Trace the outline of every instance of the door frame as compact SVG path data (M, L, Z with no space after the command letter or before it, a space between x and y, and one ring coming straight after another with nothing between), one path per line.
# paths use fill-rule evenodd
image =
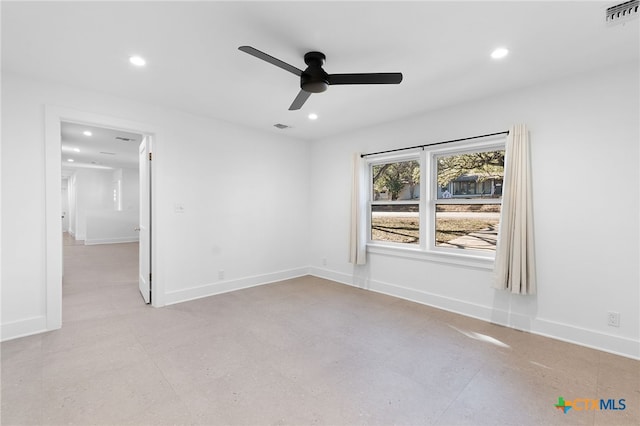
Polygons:
M60 218L60 213L62 204L60 187L61 167L61 122L71 122L100 127L111 128L150 136L157 148L157 132L153 126L140 122L53 105L45 105L45 196L46 278L46 328L51 331L62 327L62 283L63 263L62 226ZM151 255L153 280L152 285L153 299L152 306L156 307L163 306L164 293L159 275L156 272L156 240L157 225L151 229ZM150 212L154 225L158 222L155 219L155 190L158 186L154 183L151 187L152 195L152 202ZM155 181L159 168L156 163L151 171L151 181Z
M138 174L140 178L138 195L140 203L139 220L137 229L140 237L138 271L138 287L143 300L148 304L153 303L152 270L153 263L150 254L150 249L152 241L151 234L152 229L151 212L152 195L151 193L152 185L151 179L152 165L153 139L148 135L144 135L138 147L138 153L139 165Z

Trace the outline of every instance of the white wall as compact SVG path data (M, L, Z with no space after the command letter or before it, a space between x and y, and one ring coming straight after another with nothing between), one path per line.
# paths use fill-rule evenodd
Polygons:
M414 300L488 320L640 358L639 245L639 172L639 72L637 63L576 76L483 100L428 113L417 117L312 143L311 212L311 269L314 274ZM372 152L506 130L515 123L527 123L531 136L537 265L539 294L534 297L512 296L490 288L493 272L370 253L367 266L355 268L348 263L351 159L352 152ZM621 313L620 328L607 327L607 310ZM322 258L327 258L327 266L322 266Z
M2 206L22 206L18 209L2 209L2 339L43 331L46 327L45 250L45 182L44 105L55 105L148 124L157 132L154 139L155 198L156 266L154 281L161 284L164 292L155 296L163 303L170 303L240 287L305 274L309 236L308 219L309 156L307 143L274 134L258 132L215 120L96 93L50 84L2 72ZM218 270L224 270L225 280L218 280ZM184 213L175 213L178 204L184 207ZM273 192L283 195L274 202ZM59 178L55 183L56 191L60 188ZM247 192L238 188L252 188Z
M86 213L86 235L84 239L84 244L89 245L119 243L134 242L139 241L139 233L135 230L138 226L139 218L125 211L107 210L93 210Z
M84 240L87 245L95 244L139 241L139 236L135 229L139 223L139 174L138 169L127 168L98 170L94 169L80 169L75 173L78 189L77 215L78 231L76 239Z
M87 218L97 211L102 211L113 210L112 205L111 182L112 170L79 169L75 173L75 182L74 182L76 198L75 209L75 238L78 240L85 240L87 235Z
M121 186L122 194L121 193L122 201L122 210L126 212L131 212L132 215L139 216L139 200L140 196L139 192L140 183L139 172L139 168L124 168L119 169L122 182L122 188Z

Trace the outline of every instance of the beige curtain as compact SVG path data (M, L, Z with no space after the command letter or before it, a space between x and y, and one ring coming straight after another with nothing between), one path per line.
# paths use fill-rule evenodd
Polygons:
M352 188L351 211L350 253L350 263L357 265L362 265L366 264L366 211L367 213L366 204L365 173L365 163L360 154L356 152L353 156L352 173Z
M494 287L507 290L515 294L531 295L536 293L532 208L528 131L525 125L515 125L510 129L505 150L505 170L503 198L495 263L495 278Z

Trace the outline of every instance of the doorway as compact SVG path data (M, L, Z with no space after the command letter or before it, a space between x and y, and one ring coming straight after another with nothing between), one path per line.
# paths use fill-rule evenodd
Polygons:
M67 153L77 155L83 152L81 147L72 147L70 153L62 149L67 143L63 141L63 128L68 124L80 125L125 134L136 134L148 144L149 148L155 134L153 128L142 123L54 106L45 106L46 175L46 266L46 290L47 330L53 330L62 327L62 301L63 239L61 215L62 207L62 193L60 185L64 161L70 163L81 163L74 158L68 162ZM85 215L82 219L77 208L74 213L70 205L67 215L76 217L69 217L69 231L73 230L76 239L83 238L91 244L126 242L127 235L110 233L105 231L121 231L129 227L130 222L119 224L110 223L108 215L93 214L91 218ZM94 160L84 162L92 167L77 167L78 170L103 170L102 181L109 180L111 187L103 191L100 202L104 204L107 198L111 204L111 210L126 213L127 207L131 202L132 191L129 187L128 199L123 190L126 172L118 173L114 167L109 170L103 167L110 167L104 161ZM149 261L146 267L150 276L154 268L155 248L151 243L155 229L149 229L147 246L148 252L147 257ZM150 182L155 173L148 167L148 206L149 224L154 213ZM67 195L73 191L76 204L79 198L77 183L73 190L68 182ZM112 150L98 148L102 160L113 154ZM153 306L162 306L161 298L148 298ZM139 160L139 143L133 143L136 154L136 164ZM149 282L149 291L156 290L157 282ZM136 232L139 216L130 231ZM77 170L73 178L66 181L77 180ZM135 199L140 200L139 191ZM154 296L162 292L153 291ZM117 140L123 144L128 141Z
M90 246L104 244L120 245L133 244L141 246L135 256L138 269L133 278L138 277L140 292L146 304L151 302L149 274L150 256L149 252L150 178L147 154L150 150L150 137L139 133L73 122L63 121L61 125L61 163L63 184L67 182L66 199L64 187L62 194L62 229L64 237L64 256L67 260L69 253L75 250L68 248L79 243ZM63 265L63 277L67 276ZM144 156L139 155L144 150Z

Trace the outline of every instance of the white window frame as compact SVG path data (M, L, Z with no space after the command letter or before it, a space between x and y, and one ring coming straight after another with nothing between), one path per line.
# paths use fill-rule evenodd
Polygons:
M439 149L434 149L426 151L430 165L430 179L427 197L429 222L427 230L431 234L427 236L428 240L428 250L438 252L456 254L469 252L477 256L495 259L495 251L486 251L469 249L465 250L457 248L440 247L436 246L435 236L436 222L436 205L457 204L502 204L502 197L498 199L467 199L461 198L437 199L437 192L438 188L436 175L437 171L437 159L440 157L479 152L505 150L505 143L504 139L500 142L495 141L471 144L467 144L463 147L451 147Z
M422 245L422 230L419 231L419 244L407 243L401 243L388 241L372 240L371 236L372 232L372 205L418 205L419 213L419 230L422 226L422 214L420 211L423 207L423 200L424 196L423 187L422 166L423 162L419 152L409 153L398 154L379 157L367 162L367 213L367 231L368 229L367 242L368 245L378 245L401 248L415 249ZM397 200L393 201L389 200L374 201L372 196L374 191L373 184L372 168L376 165L382 164L402 162L408 161L417 161L420 165L420 195L418 200Z
M502 199L483 199L475 200L463 199L437 200L436 158L441 156L454 155L481 151L504 150L506 143L506 135L478 141L468 141L455 143L445 146L426 146L420 151L410 151L401 154L381 155L366 159L367 173L367 228L368 232L367 245L367 251L371 253L407 258L411 258L450 264L455 264L482 269L492 269L495 257L495 252L478 250L441 247L435 246L435 204L501 204ZM371 171L373 165L410 160L418 160L420 164L420 198L418 202L419 206L419 227L420 231L419 244L399 243L375 240L371 240L371 219L372 205L379 204L390 204L390 202L373 202L372 197L373 192ZM417 204L412 201L396 201L397 204Z

